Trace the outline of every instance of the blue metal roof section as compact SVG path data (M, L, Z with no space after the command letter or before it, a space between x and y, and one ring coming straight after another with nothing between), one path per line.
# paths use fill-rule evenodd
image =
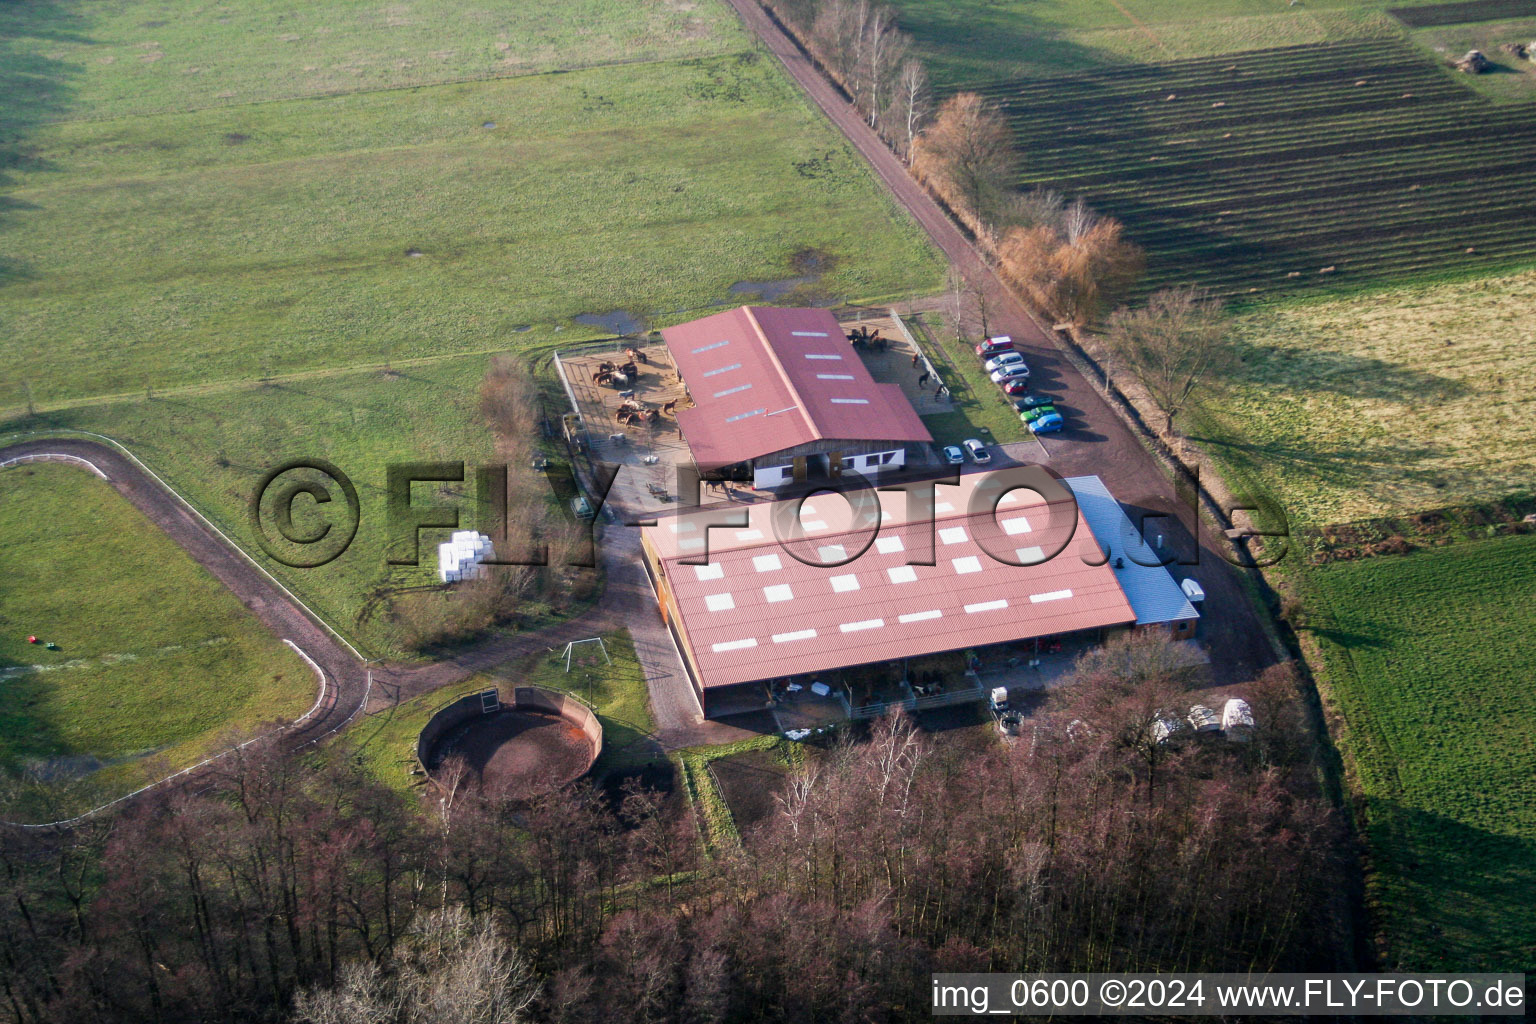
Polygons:
M1160 557L1135 528L1120 504L1096 475L1066 478L1065 482L1075 495L1082 513L1100 547L1110 553L1110 565L1137 618L1137 625L1171 622L1198 618L1198 613L1166 566L1158 564Z

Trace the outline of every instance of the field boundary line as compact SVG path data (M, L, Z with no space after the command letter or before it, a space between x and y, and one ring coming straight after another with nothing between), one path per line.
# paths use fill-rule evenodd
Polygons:
M324 705L330 689L326 673L306 652L290 639L283 638L282 642L294 650L317 674L320 684L316 701L305 714L294 720L211 755L195 763L72 817L49 822L32 824L0 820L1 825L32 831L70 828L97 815L107 809L130 800L205 767L220 759L249 746L292 730L311 718Z
M42 462L46 462L78 464L87 467L103 480L110 482L110 478L100 467L86 459L76 456L60 453L38 453L34 454L16 457L0 462L0 469L11 468L22 465Z
M163 489L267 579L317 623L345 646L358 660L366 665L370 662L357 648L306 603L296 595L191 503L117 440L98 433L69 428L46 431L23 431L10 434L5 437L47 437L62 433L84 435L107 442L119 450Z

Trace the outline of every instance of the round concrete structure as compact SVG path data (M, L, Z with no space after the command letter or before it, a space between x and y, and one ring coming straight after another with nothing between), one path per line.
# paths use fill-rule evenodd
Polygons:
M546 789L566 785L587 774L601 749L603 731L594 714L584 703L568 695L535 687L516 687L511 702L500 700L496 691L468 695L436 712L421 733L417 745L418 758L432 780L442 786L444 764L457 759L466 768L468 780L486 791L514 798L524 798Z

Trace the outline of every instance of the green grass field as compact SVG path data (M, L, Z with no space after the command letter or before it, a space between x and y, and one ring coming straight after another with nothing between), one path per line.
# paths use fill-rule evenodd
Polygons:
M494 462L494 445L476 410L477 391L490 357L475 355L396 364L391 373L372 370L315 373L271 382L199 387L145 399L143 395L108 403L74 405L40 417L50 427L105 433L127 446L249 551L265 558L247 520L250 498L268 468L288 459L324 458L346 473L358 490L361 518L358 532L347 551L330 564L310 569L289 568L266 560L269 569L372 657L401 657L407 655L383 597L398 589L436 584L434 534L425 535L421 567L386 565L385 472L391 462L462 461L472 466ZM466 529L472 507L461 501ZM530 332L529 346L540 345L537 333ZM418 504L429 500L425 493L416 494Z
M1373 863L1372 903L1388 938L1388 970L1530 970L1536 957L1536 777L1536 691L1531 686L1529 637L1536 634L1536 537L1515 537L1310 569L1303 584L1326 674L1328 695L1347 724L1339 740L1362 792Z
M593 776L649 756L645 739L654 731L646 680L627 631L604 636L611 666L589 650L573 658L571 673L566 673L563 660L544 654L534 655L403 703L387 712L362 719L345 734L350 751L380 782L403 791L421 783L422 777L410 774L415 762L415 746L421 730L438 710L463 696L486 689L530 685L574 694L594 708L604 731L604 748L593 768Z
M344 468L361 491L364 525L348 554L320 570L271 569L371 655L404 656L379 595L432 580L430 573L384 566L381 497L386 463L430 459L485 461L494 446L476 411L476 389L492 353L542 354L601 334L571 318L622 309L660 326L733 300L732 283L791 276L796 253L822 253L819 293L830 301L905 296L937 287L943 262L831 127L754 47L718 0L538 4L491 12L427 1L378 7L339 1L301 12L271 4L182 12L152 3L36 4L0 10L1 231L0 300L6 311L8 365L0 376L0 432L51 427L95 430L125 442L254 554L245 514L254 484L278 459L321 456Z
M109 798L142 783L157 765L183 766L203 755L222 732L304 714L314 702L318 680L306 664L254 619L238 600L103 481L81 468L56 463L0 469L0 612L0 764L10 771L29 769L46 777L71 778L92 775ZM61 648L52 652L25 640L32 634Z
M1310 0L1300 9L1283 0L955 0L895 0L903 28L911 33L939 88L1021 76L1049 75L1271 47L1398 35L1403 28L1383 11L1394 4L1381 0Z
M787 276L796 251L819 249L835 264L820 286L831 296L878 296L927 290L939 279L939 264L918 232L876 188L870 174L770 64L751 54L494 81L51 126L33 137L31 165L9 191L7 270L0 282L11 325L10 405L26 380L37 402L440 354L522 347L518 326L567 326L576 313L623 309L661 321L727 298L733 281Z
M436 0L335 0L307 5L260 0L234 5L186 6L159 0L31 0L0 7L0 92L29 120L115 117L349 92L397 89L603 63L697 56L744 46L745 37L725 5L674 0L571 0L476 7Z
M1294 522L1320 525L1487 500L1527 486L1536 475L1536 403L1532 402L1531 374L1536 373L1536 271L1477 281L1364 292L1353 297L1257 309L1236 317L1232 334L1241 361L1204 397L1198 416L1185 427L1193 438L1227 466L1230 480L1276 496Z

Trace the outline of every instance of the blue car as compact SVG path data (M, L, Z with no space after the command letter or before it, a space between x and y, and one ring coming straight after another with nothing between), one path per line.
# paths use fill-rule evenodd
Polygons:
M1030 431L1035 434L1050 432L1057 432L1063 429L1064 421L1060 413L1050 413L1026 424Z

